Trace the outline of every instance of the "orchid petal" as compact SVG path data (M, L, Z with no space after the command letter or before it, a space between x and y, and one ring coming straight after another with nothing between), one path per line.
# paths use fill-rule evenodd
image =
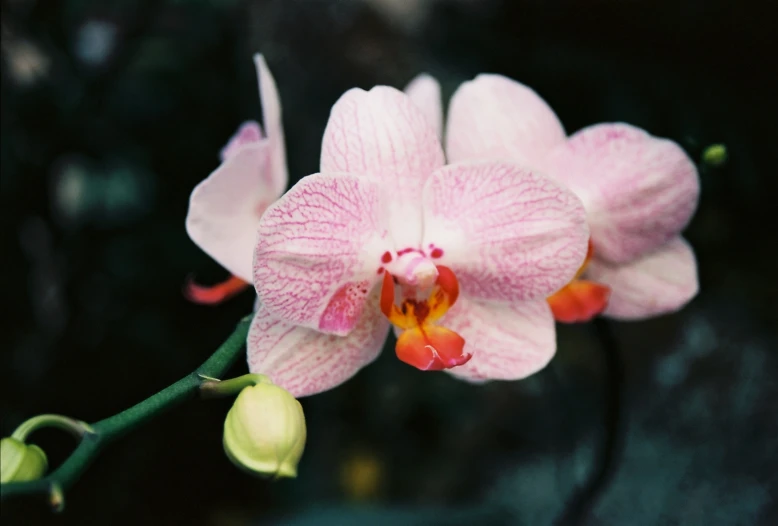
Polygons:
M377 309L375 295L371 300L371 308L366 309L352 332L347 336L328 335L315 330L291 324L273 317L267 309L260 307L254 317L247 340L249 370L253 373L268 375L274 383L284 388L296 397L308 396L331 389L345 382L378 356L385 341L390 326Z
M220 158L222 162L235 155L243 146L257 143L263 140L263 134L260 125L255 121L248 121L243 123L222 149L220 153ZM258 167L258 173L261 173Z
M186 229L191 239L204 251L234 275L246 281L252 281L252 259L258 221L265 209L283 193L288 179L286 168L280 101L274 80L262 56L256 54L255 61L263 109L266 137L258 123L251 121L244 123L221 151L222 164L192 191L186 223Z
M252 280L252 259L256 238L256 231L260 215L278 196L263 178L259 177L262 167L267 165L270 146L265 142L255 142L241 147L229 156L226 161L197 186L192 192L186 222L186 230L192 240L205 252L231 273L247 282Z
M333 107L323 138L321 160L321 173L338 172L364 175L384 184L391 228L399 248L418 244L421 233L421 195L424 182L433 171L444 165L444 155L435 131L422 111L405 94L393 88L380 86L366 92L360 89L352 89L345 93Z
M203 305L218 305L240 293L251 286L251 284L235 276L231 276L227 279L214 285L208 286L204 286L197 283L192 279L188 279L184 289L184 295L189 301Z
M381 255L391 248L379 198L382 187L374 180L349 174L315 174L304 178L267 210L260 221L254 265L254 284L264 307L274 315L286 321L333 334L346 335L353 329L363 310L367 296L381 276L376 272L381 265Z
M451 268L458 278L462 293L475 298L502 301L512 301L545 298L569 282L584 261L588 246L588 232L584 210L578 198L559 184L539 174L507 162L474 161L450 165L438 170L427 183L424 194L424 249L436 247L440 257L436 261Z
M616 265L600 261L597 257L593 259L586 273L587 278L611 287L611 296L604 314L612 318L628 320L641 319L677 311L695 297L699 289L696 260L692 249L684 239L678 236L654 252L628 264Z
M425 73L416 76L405 88L404 91L411 99L423 112L429 121L433 126L438 137L441 138L443 134L443 111L440 84L435 78Z
M448 113L446 139L446 152L449 162L476 159L509 159L535 167L552 148L564 142L566 137L563 127L553 111L539 95L527 86L500 75L483 74L470 81L463 83L452 96Z
M276 195L280 196L286 188L288 183L288 176L286 160L284 132L283 128L281 104L275 81L262 55L256 53L254 60L257 71L263 117L264 128L267 135L267 139L271 146L270 151L269 170L263 174Z
M447 370L452 374L468 381L501 380L516 380L524 378L544 368L556 352L556 338L554 321L548 304L543 300L497 304L462 297L459 301L444 317L440 324L459 334L466 342L464 351L472 354L472 359L464 365Z
M625 124L601 124L586 128L578 132L551 153L545 165L549 174L564 183L581 198L587 211L596 256L615 263L624 263L653 251L680 233L690 220L697 205L699 194L699 178L694 164L683 150L673 141L653 137L641 129Z

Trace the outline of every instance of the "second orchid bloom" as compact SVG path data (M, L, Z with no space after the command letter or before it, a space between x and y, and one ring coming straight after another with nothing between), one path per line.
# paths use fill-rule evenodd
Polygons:
M696 261L691 247L680 235L695 211L699 195L699 179L695 165L676 143L652 136L637 127L622 123L605 123L587 127L568 137L554 112L532 89L499 75L480 75L474 80L463 84L453 95L449 109L446 148L449 162L487 158L509 159L542 172L561 182L581 199L586 209L591 233L589 256L572 282L549 298L556 319L565 322L585 321L604 310L605 315L619 319L640 319L676 311L696 295L698 288Z
M252 261L258 221L268 206L282 195L288 183L280 100L275 82L262 55L254 56L263 114L264 128L254 121L244 123L221 151L222 164L192 191L186 223L187 231L194 242L232 274L231 278L213 287L203 287L190 282L186 291L188 297L198 303L214 304L222 301L249 286L252 280Z

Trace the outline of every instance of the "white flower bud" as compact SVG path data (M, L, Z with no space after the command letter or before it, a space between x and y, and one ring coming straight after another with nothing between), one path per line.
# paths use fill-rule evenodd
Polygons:
M223 441L226 454L235 465L252 474L267 477L297 477L297 465L302 455L306 439L306 427L304 414L300 403L287 391L273 384L267 379L261 383L244 388L237 397L225 420Z

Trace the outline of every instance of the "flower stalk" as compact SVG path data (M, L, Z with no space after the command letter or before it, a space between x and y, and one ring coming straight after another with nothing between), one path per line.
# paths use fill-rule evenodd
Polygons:
M618 343L609 322L601 318L596 318L592 324L601 344L605 361L604 365L607 385L607 390L605 394L604 439L595 459L595 468L588 481L582 486L574 491L560 516L555 522L555 526L573 526L586 523L593 518L593 512L603 494L614 477L624 449L628 423L623 407L624 385L624 365Z
M39 429L47 427L57 428L68 432L78 439L82 438L84 434L93 432L91 426L85 422L73 419L65 416L52 414L44 414L29 419L23 423L10 435L23 443L31 433Z
M81 439L79 444L68 458L54 471L46 477L31 482L14 482L0 485L0 498L4 499L25 495L44 495L55 512L64 509L64 491L76 482L93 460L106 445L148 422L153 418L195 396L200 390L204 377L215 378L224 374L233 364L240 355L245 344L251 317L242 320L223 344L197 369L161 391L122 412L90 425L64 417L52 418L58 415L41 415L42 420L30 419L16 431L27 434L43 425L62 427L80 435Z
M271 383L267 376L259 374L247 374L242 376L227 380L221 380L200 375L203 380L200 386L200 393L203 398L218 398L235 395L239 394L244 388L257 385L261 383Z

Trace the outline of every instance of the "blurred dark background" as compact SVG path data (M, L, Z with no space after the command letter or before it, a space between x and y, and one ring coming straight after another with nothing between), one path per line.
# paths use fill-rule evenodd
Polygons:
M183 224L190 190L216 166L218 151L242 121L260 116L252 53L264 52L281 92L291 181L317 171L320 140L331 105L348 87L387 84L402 87L418 72L428 71L442 80L445 95L480 72L499 72L533 86L554 108L570 133L594 122L623 120L678 141L697 161L710 143L726 144L729 159L721 166L701 165L702 203L686 234L699 258L701 295L680 313L640 323L609 324L626 365L619 379L624 388L615 462L585 524L598 525L775 525L778 460L777 229L775 19L770 1L471 0L257 1L233 0L7 0L2 3L2 271L3 310L0 346L2 436L30 416L52 411L96 422L167 386L199 365L252 307L250 292L218 308L188 304L180 290L189 273L210 284L226 274L188 239ZM111 445L66 495L66 513L54 517L38 502L3 502L3 524L290 524L321 525L553 524L601 466L612 390L602 340L591 326L561 327L558 353L550 367L525 381L471 386L439 373L420 373L398 362L389 351L346 385L304 401L310 437L297 479L273 483L252 478L236 470L222 453L221 428L230 400L191 402ZM44 430L34 436L56 466L73 447L67 435Z

